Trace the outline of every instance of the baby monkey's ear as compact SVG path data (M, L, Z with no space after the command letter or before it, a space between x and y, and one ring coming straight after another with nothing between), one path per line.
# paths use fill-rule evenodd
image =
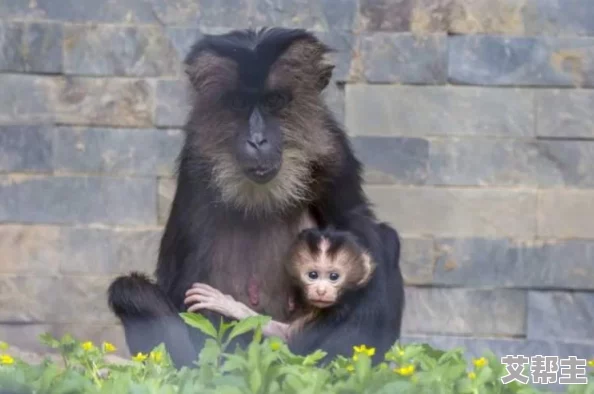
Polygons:
M361 287L367 284L371 278L375 270L376 266L371 257L368 253L364 253L361 255L362 261L362 276L360 280L356 283L357 287Z

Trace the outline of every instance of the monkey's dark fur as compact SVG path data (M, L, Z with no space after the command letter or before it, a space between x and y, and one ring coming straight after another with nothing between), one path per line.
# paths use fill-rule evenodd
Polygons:
M322 101L321 93L330 81L333 67L324 58L330 50L305 30L265 29L259 31L237 31L218 36L206 36L194 45L186 60L188 76L194 88L193 107L185 128L186 140L179 157L177 188L160 247L155 283L145 276L134 274L116 279L109 288L109 305L123 323L130 352L147 352L163 341L177 366L189 365L196 360L206 338L197 330L185 326L178 314L185 310L184 294L196 281L208 284L280 322L289 319L290 282L283 268L282 260L302 227L303 220L322 228L327 226L352 233L378 264L375 275L366 287L344 297L340 315L329 314L291 344L293 352L304 354L320 348L329 353L328 359L338 354L351 356L353 345L363 344L376 347L379 358L399 338L404 298L402 278L399 267L400 245L397 232L386 224L378 223L362 189L361 165L354 155L346 135ZM205 313L217 325L221 316ZM250 335L238 339L237 344L245 344Z

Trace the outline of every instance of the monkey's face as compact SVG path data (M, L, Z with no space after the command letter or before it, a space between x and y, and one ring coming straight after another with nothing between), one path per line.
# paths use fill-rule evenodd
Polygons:
M326 308L332 306L339 300L342 290L345 286L345 274L340 267L325 267L321 265L314 264L302 274L301 279L303 286L304 295L308 303L318 308Z
M332 66L322 60L326 50L318 41L305 37L283 44L283 37L291 31L271 34L245 37L236 32L222 41L224 49L216 50L217 41L211 44L212 50L205 51L190 63L189 74L197 92L190 126L196 138L195 149L212 166L213 181L220 191L223 200L247 210L276 210L303 202L311 197L310 185L312 169L316 166L329 167L336 158L335 138L327 128L327 110L320 95L331 77Z

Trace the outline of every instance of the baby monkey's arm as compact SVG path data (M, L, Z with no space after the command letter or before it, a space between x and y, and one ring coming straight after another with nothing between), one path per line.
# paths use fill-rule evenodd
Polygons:
M204 309L213 311L233 319L240 320L253 316L260 315L244 304L235 300L232 296L221 293L220 291L208 285L200 283L194 283L191 288L186 293L185 304L190 305L187 312L195 312ZM286 341L288 338L288 329L289 325L273 320L268 323L263 329L264 336L276 336Z

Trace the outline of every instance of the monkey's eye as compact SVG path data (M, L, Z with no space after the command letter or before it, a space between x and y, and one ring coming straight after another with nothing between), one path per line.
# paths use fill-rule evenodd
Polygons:
M308 277L313 280L317 279L318 277L318 273L315 271L311 271L308 273Z
M331 273L330 272L329 278L331 281L335 281L339 279L340 275L337 273L333 273L335 272Z
M262 102L263 107L268 111L272 112L277 111L283 108L287 105L290 100L290 98L288 95L281 92L272 92L265 95Z

